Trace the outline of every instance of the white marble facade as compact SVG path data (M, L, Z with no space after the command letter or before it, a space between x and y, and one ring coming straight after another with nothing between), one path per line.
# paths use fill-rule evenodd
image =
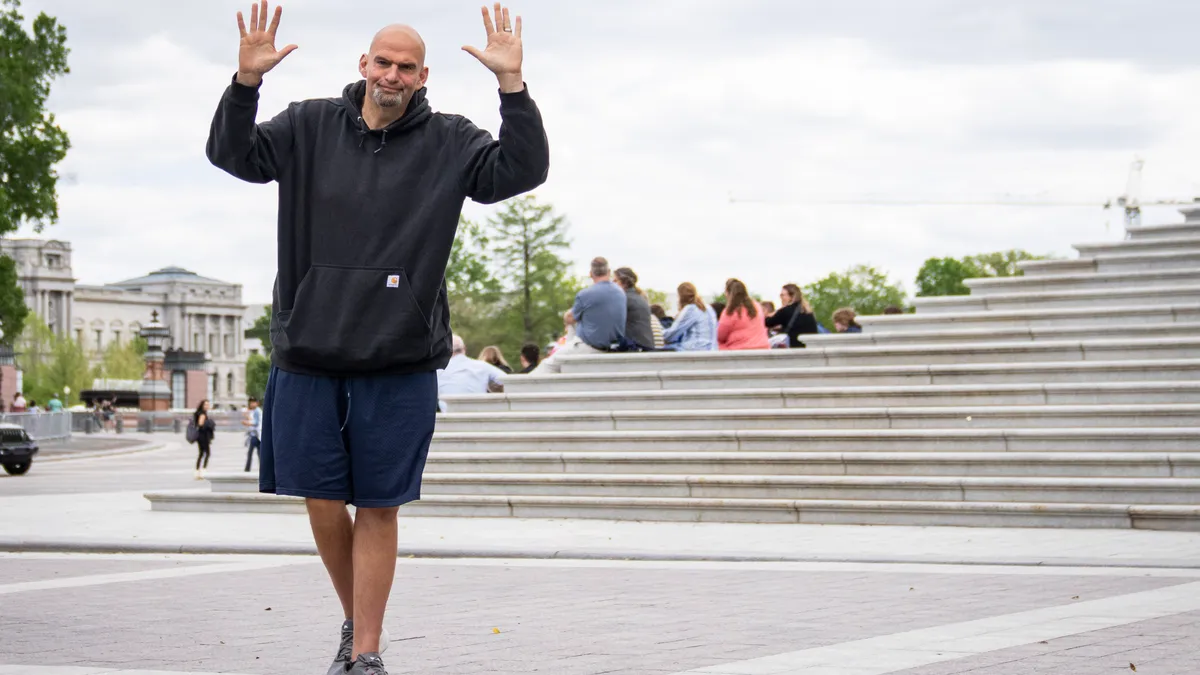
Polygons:
M132 338L156 310L164 325L171 330L172 348L205 353L208 363L210 397L216 406L245 405L245 364L248 353L244 333L247 307L242 301L242 285L204 277L179 267L167 267L138 278L102 285L77 284L71 270L71 248L69 242L34 239L0 239L0 252L16 260L19 282L25 291L27 305L47 322L56 334L62 335L65 330L80 343L93 359L113 341L124 342Z

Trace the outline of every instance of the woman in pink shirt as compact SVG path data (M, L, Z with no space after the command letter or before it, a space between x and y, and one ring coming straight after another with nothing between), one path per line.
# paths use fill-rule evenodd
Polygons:
M737 279L729 279L726 284L727 305L720 317L718 324L718 345L721 350L770 349L764 315L760 305L750 297L744 283Z

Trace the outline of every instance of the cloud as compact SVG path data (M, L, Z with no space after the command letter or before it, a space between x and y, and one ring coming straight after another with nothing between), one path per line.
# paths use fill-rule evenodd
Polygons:
M1138 152L1147 160L1145 196L1186 198L1200 191L1191 150L1200 139L1200 123L1190 113L1200 101L1200 67L1195 66L1187 28L1200 11L1188 3L1095 1L973 3L945 0L839 2L617 0L585 14L578 4L533 0L517 9L525 19L526 78L545 118L552 149L551 180L536 193L569 217L578 270L595 254L635 268L647 286L669 290L687 279L714 293L728 276L740 276L767 297L783 282L807 282L857 263L875 263L909 285L924 258L1014 248L1069 256L1071 243L1120 237L1120 215L1099 206L1124 189L1129 160ZM45 10L68 26L72 74L54 85L51 106L73 138L61 192L61 222L45 233L74 243L76 275L84 283L114 282L172 263L244 285L247 301L268 300L275 262L275 188L242 184L210 166L203 155L211 114L236 65L235 11L249 9L246 2L177 3L158 6L73 0L26 0L26 15ZM264 84L259 118L274 114L292 100L335 95L356 76L356 60L377 27L397 20L415 24L429 44L430 99L435 109L462 114L494 132L499 128L495 79L458 47L482 42L477 3L361 1L349 12L331 0L295 0L287 3L280 39L301 45ZM1091 207L919 206L819 205L819 199L875 197L930 201L1000 201L1014 196L1093 203ZM467 204L467 215L485 219L492 209ZM1178 219L1169 209L1157 209L1146 219Z

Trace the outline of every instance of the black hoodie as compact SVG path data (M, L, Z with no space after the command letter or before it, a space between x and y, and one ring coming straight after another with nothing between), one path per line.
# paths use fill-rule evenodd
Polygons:
M295 102L269 121L255 125L259 90L233 82L226 90L213 118L206 156L216 166L247 182L278 182L278 264L270 332L273 364L286 371L328 376L431 371L445 367L451 353L449 312L444 276L464 199L491 204L533 189L546 180L549 163L548 143L539 112L527 90L500 96L501 128L498 141L462 116L431 112L424 87L413 95L403 116L383 129L369 130L361 115L366 81L346 85L342 97Z

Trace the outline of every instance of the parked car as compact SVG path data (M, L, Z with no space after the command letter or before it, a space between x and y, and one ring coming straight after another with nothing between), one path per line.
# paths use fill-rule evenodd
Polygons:
M0 424L0 464L9 475L23 475L29 470L33 457L39 449L37 444L20 425L12 424Z

